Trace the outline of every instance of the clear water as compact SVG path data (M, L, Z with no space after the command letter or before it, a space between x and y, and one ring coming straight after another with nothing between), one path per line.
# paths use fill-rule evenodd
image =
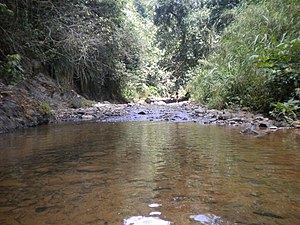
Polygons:
M280 131L261 137L241 136L238 128L231 128L211 126L204 126L194 123L123 122L117 123L67 123L41 127L0 135L0 225L22 225L129 225L146 224L150 225L239 224L283 224L300 224L300 130Z

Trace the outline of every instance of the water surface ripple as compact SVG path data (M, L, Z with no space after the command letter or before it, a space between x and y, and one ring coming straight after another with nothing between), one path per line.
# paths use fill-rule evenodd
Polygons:
M139 122L96 123L60 124L35 128L8 134L0 134L0 225L101 225L174 224L178 225L217 224L277 224L300 224L300 131L280 131L261 137L252 137L240 136L238 128L231 128L211 126L204 126L194 123Z

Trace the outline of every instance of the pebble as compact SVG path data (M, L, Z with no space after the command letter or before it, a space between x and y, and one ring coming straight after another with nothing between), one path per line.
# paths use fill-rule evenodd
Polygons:
M154 208L159 207L162 205L157 203L153 203L148 205L150 208Z
M161 212L157 211L153 211L155 212L150 212L149 215L152 216L157 215L161 215Z
M94 116L92 115L82 115L81 119L82 117L82 120L93 120L94 118Z
M154 121L161 120L177 122L182 122L195 121L200 124L215 124L225 126L238 126L246 128L240 133L246 135L263 135L266 133L255 130L257 128L266 128L270 131L271 130L276 131L280 127L272 125L276 123L260 114L256 115L252 113L238 110L225 110L221 111L217 110L208 110L204 107L198 106L191 103L185 103L184 106L176 103L160 105L131 103L127 104L114 104L106 102L104 103L98 103L93 105L95 107L74 109L68 109L56 112L59 116L56 117L57 120L65 121L71 118L73 120L77 119L82 120L95 120L97 117L97 122L106 121L134 121L143 120ZM293 127L300 126L300 122L296 122ZM247 127L251 127L254 129L247 129Z

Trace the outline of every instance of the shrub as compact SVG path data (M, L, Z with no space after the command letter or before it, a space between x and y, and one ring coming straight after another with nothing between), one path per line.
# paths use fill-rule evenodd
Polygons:
M205 64L210 66L200 65L196 72L197 78L194 84L194 95L199 100L206 103L212 104L216 101L220 106L220 100L224 101L224 107L232 104L249 107L253 110L268 112L272 102L284 102L295 96L295 88L299 87L300 83L299 51L300 49L300 17L299 15L300 5L299 1L293 0L282 1L280 0L265 0L255 4L244 5L235 11L235 21L226 28L215 52L209 55Z
M40 112L44 115L51 115L51 108L49 104L45 103L41 103L39 107Z
M9 55L5 58L7 58L7 62L1 62L0 60L0 78L2 78L3 79L5 83L10 84L16 84L16 83L24 78L24 71L21 64L21 56L18 54L12 54L14 55Z
M279 102L275 103L272 104L273 109L274 110L270 111L270 115L276 119L277 120L282 120L287 122L290 123L293 121L298 119L297 110L300 109L300 102L299 100L291 99L288 101L283 103Z

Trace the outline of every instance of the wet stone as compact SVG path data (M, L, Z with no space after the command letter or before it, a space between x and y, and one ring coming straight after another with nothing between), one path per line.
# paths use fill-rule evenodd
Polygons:
M47 207L39 207L35 209L35 212L40 213L41 213L47 210L49 208Z
M264 121L260 122L258 126L261 128L268 128L269 127L269 123L267 121Z
M262 216L274 218L279 219L284 219L284 217L278 214L272 212L261 210L257 210L252 213Z
M85 111L80 111L76 112L76 114L83 115L85 114Z
M292 126L296 128L300 128L300 121L294 121L292 124Z
M231 115L229 114L220 114L222 115L218 115L218 119L221 120L227 120L231 118Z
M94 118L94 116L92 115L84 115L80 118L82 118L82 120L93 120Z
M214 125L215 124L225 126L237 126L248 127L254 124L258 128L271 130L275 130L275 128L270 128L272 124L281 127L285 124L278 124L259 114L256 115L249 112L245 112L238 110L208 110L207 108L191 103L187 102L185 103L172 103L164 105L134 103L124 104L108 104L98 103L89 108L72 109L60 111L58 116L56 116L56 120L67 121L74 121L69 119L72 118L89 121L89 120L106 121L137 121L142 120L155 121L159 120L164 121L181 122L196 121L197 123L209 125L210 124ZM258 135L258 134L250 130L243 133L246 134ZM260 132L259 135L263 135L268 132Z
M230 121L241 122L243 120L239 117L235 117L231 119L230 120Z
M212 123L217 121L217 119L215 118L213 118L209 120L209 123Z
M254 130L251 128L247 128L243 130L242 129L241 134L246 135L252 135L256 136L260 134L259 132Z
M138 112L139 115L146 115L147 113L143 111Z

